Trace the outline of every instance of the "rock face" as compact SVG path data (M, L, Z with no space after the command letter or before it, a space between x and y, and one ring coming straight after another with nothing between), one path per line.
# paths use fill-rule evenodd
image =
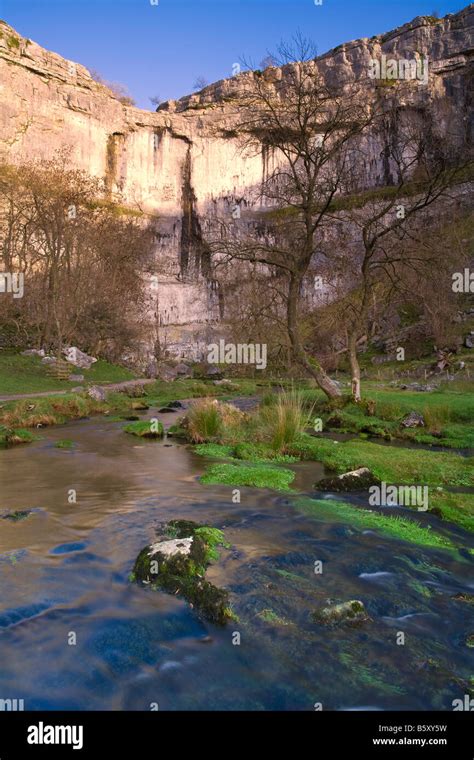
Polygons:
M155 113L124 105L103 85L95 81L85 67L43 49L2 22L0 26L0 156L14 162L50 157L60 148L70 149L70 165L103 179L107 193L160 219L156 249L157 275L149 275L150 346L157 339L172 353L199 361L202 357L195 355L197 342L209 342L209 330L221 316L222 304L215 284L209 278L209 255L204 239L216 226L219 214L230 220L236 204L241 208L241 218L235 226L252 230L262 209L256 192L276 160L267 153L253 155L243 152L235 134L236 112L234 98L253 76L262 76L276 91L285 82L286 68L270 68L260 73L244 73L216 83L178 101L163 103ZM392 32L343 44L308 64L321 73L331 86L356 80L373 89L375 83L366 76L371 58L413 58L416 54L429 59L429 80L426 86L417 81L401 106L408 111L430 104L439 123L446 123L454 114L458 127L472 132L472 116L467 99L472 78L469 67L472 48L473 5L456 14L440 19L419 17ZM369 185L388 178L381 145L375 139L365 144Z

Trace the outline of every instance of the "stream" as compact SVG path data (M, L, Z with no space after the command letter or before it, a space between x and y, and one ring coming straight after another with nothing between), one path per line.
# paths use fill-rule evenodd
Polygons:
M23 699L27 710L310 710L381 709L452 710L452 700L463 697L473 672L473 651L464 642L474 631L473 606L452 598L461 592L474 594L474 565L472 555L420 547L340 523L312 519L299 512L295 495L241 487L241 504L232 503L230 486L203 486L198 479L210 461L174 439L148 442L122 433L123 423L100 417L40 430L41 439L30 445L0 451L1 513L33 508L32 515L18 522L0 519L0 660L0 699ZM201 621L186 601L130 583L129 576L138 552L154 538L157 524L180 517L222 528L231 546L208 571L207 579L230 590L233 609L240 619L221 629ZM326 628L313 621L310 612L328 600L362 599L372 620L358 627ZM319 463L296 463L296 487L308 492L325 470ZM460 529L446 527L462 546L473 547L472 537ZM55 448L56 441L69 438L77 444L73 450ZM323 574L314 573L315 560L323 561ZM178 413L159 416L170 425ZM69 503L70 488L76 491L77 503ZM405 644L397 644L397 633L405 633Z

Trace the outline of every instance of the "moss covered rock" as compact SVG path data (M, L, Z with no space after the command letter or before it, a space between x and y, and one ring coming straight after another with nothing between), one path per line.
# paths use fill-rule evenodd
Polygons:
M345 492L366 490L373 485L380 485L380 481L366 466L334 477L324 478L314 485L319 490L324 491L341 492Z
M313 620L321 624L331 626L335 626L344 624L357 625L367 621L370 619L363 603L359 600L352 600L347 602L336 604L330 604L325 607L315 611L312 614Z
M229 606L229 592L216 587L205 579L206 570L210 562L218 558L217 546L225 544L223 532L212 527L184 520L173 520L161 527L157 541L143 549L137 557L133 571L133 577L136 581L151 584L152 588L183 597L207 620L221 626L234 617Z
M17 510L17 511L5 514L0 516L2 520L3 519L8 520L14 522L18 522L25 519L32 514L32 510Z
M156 420L151 420L149 421L142 421L134 422L124 428L125 432L134 435L138 437L155 439L164 437L164 429L162 423Z

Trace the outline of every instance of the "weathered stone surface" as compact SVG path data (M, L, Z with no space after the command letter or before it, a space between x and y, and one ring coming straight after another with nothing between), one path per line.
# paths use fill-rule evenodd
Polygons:
M155 113L124 105L105 86L95 81L85 67L49 52L2 22L0 26L0 154L12 162L51 157L59 148L71 149L70 165L104 180L108 192L160 219L156 253L158 275L149 275L149 295L150 347L159 339L171 355L195 357L197 340L206 340L207 325L220 319L219 295L207 279L202 257L203 230L213 232L217 214L229 218L237 203L243 210L237 227L242 234L252 228L261 209L258 191L275 164L275 157L241 151L235 130L238 111L233 100L258 75L250 71L222 80L180 100L163 103ZM460 12L440 19L418 17L394 31L342 44L306 64L324 77L328 85L359 82L368 101L382 90L367 75L370 58L429 56L430 76L427 86L414 82L399 105L409 114L429 106L438 124L447 125L451 119L464 132L473 128L469 97L469 63L472 50L472 5ZM385 184L386 174L383 146L378 139L366 139L361 147L366 157L368 185ZM283 93L290 67L268 68L261 74L271 91Z
M171 594L183 596L206 620L221 625L225 624L232 616L229 606L229 594L226 590L218 588L205 580L205 572L211 560L216 558L215 546L223 543L223 535L221 531L186 520L174 520L162 526L159 535L159 540L144 548L137 557L133 572L134 579Z
M70 363L79 368L88 370L96 361L97 363L97 358L88 355L76 347L67 347L62 350L66 360Z
M344 492L366 490L371 486L380 484L380 481L368 468L364 467L353 471L348 472L332 478L325 478L316 483L315 487L318 490L340 492Z
M407 428L424 427L425 423L423 415L413 410L401 423L401 427Z
M98 386L92 386L87 389L87 395L95 401L102 402L106 400L106 391L102 388Z
M34 356L45 357L45 353L44 349L28 349L26 350L21 352L22 357L23 356Z
M357 599L338 604L330 604L323 608L313 612L312 616L315 621L321 624L329 626L336 626L345 624L354 625L358 625L370 619L363 603Z

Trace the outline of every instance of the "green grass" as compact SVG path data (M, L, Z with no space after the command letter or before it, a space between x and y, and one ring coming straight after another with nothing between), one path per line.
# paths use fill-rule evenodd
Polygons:
M27 443L34 441L36 438L29 430L19 429L15 429L0 425L0 447L2 447Z
M474 448L474 395L472 383L461 391L448 390L432 392L414 392L395 390L381 390L368 382L363 400L375 402L374 415L368 415L365 403L355 404L346 401L341 408L331 409L318 392L309 389L303 392L307 404L314 403L324 422L324 430L337 430L382 437L388 439L397 438L423 444L443 446L449 448ZM401 422L413 410L423 415L426 427L410 429L401 428Z
M283 468L276 468L263 465L259 466L227 464L216 464L207 468L206 472L200 479L202 483L211 485L220 484L234 486L248 486L262 488L267 488L284 491L289 491L296 474L291 471Z
M68 439L64 439L64 440L57 441L55 445L55 448L68 450L73 449L75 445L73 441Z
M164 434L163 424L160 422L155 420L154 422L150 421L140 421L134 422L124 427L124 432L142 438L162 438Z
M95 383L99 384L106 383L117 383L132 380L137 378L137 374L124 367L106 362L100 359L91 366L90 370L81 370L77 368L73 368L73 374L83 374L87 383Z
M423 526L414 520L397 516L392 517L379 513L355 507L347 503L330 499L320 500L315 500L304 497L296 500L296 507L315 519L332 522L336 521L361 530L375 530L389 537L428 548L449 549L455 548L451 541L446 537L435 532L428 526Z
M196 445L193 449L198 455L224 459L231 459L239 461L247 461L255 464L272 462L276 464L281 463L292 463L298 461L298 457L281 454L275 451L268 445L243 442L235 445L209 443Z
M458 525L465 530L470 532L474 532L474 493L468 493L459 492L455 493L443 490L432 490L429 497L430 509L434 508L441 511L442 519Z
M474 460L449 452L433 452L421 449L417 450L400 447L388 447L370 442L357 440L337 443L331 440L303 435L290 449L290 453L298 456L303 459L319 461L338 474L362 467L368 467L379 479L388 483L463 486L474 486L473 469Z
M289 624L288 621L281 617L274 611L271 609L267 608L261 611L256 615L267 623L275 625L281 625L285 626Z
M99 402L85 396L77 394L67 394L63 396L55 396L43 398L25 399L14 401L6 402L0 410L0 424L9 427L23 427L30 428L38 425L45 426L65 423L69 420L84 418L94 414L104 413L112 410L125 411L130 408L130 399L120 393L109 393L106 402Z
M0 395L13 395L63 390L67 391L80 383L72 383L67 380L59 380L48 375L46 366L41 363L41 359L36 356L23 356L19 353L3 349L0 353ZM82 370L71 365L71 374L84 374L85 383L114 383L133 379L137 376L129 370L99 359L89 370Z

